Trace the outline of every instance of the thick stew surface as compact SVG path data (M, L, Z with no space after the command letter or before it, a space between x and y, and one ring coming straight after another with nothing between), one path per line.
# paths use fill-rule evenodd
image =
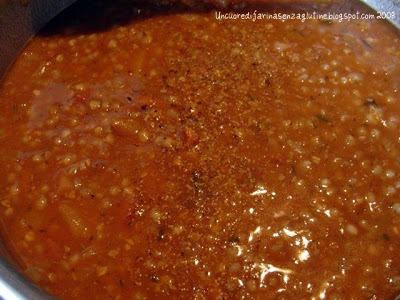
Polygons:
M30 42L15 62L0 88L0 216L2 231L8 246L29 278L54 296L65 299L393 299L400 291L400 42L398 33L386 23L376 20L356 20L341 22L286 20L217 20L213 9L199 7L190 11L185 6L118 1L113 4L85 1L70 9ZM244 11L370 11L354 1L334 3L324 1L297 5L260 3L228 9Z

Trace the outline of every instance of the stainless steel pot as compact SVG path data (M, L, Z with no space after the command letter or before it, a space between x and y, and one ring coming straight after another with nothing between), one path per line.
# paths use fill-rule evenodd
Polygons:
M29 40L36 33L55 16L71 4L77 0L0 0L0 80L4 75L8 68L20 51ZM51 298L27 280L20 271L17 265L0 238L0 297L7 300L20 299L27 299L31 300L42 299L51 299ZM400 28L400 0L364 0L365 3L377 11L384 12L395 12L397 18L390 20L395 27Z

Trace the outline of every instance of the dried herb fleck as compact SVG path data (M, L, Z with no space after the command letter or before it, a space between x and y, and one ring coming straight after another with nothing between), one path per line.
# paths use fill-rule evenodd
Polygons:
M328 123L332 122L324 115L322 114L318 114L314 116L319 120L323 122L328 122Z

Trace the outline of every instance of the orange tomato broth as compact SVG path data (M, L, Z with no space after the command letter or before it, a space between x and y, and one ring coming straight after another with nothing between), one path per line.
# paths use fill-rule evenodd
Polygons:
M6 243L28 277L50 294L62 299L393 299L400 291L400 199L400 138L399 131L400 45L398 32L382 20L323 21L319 20L216 20L216 8L198 6L193 10L179 4L83 1L70 8L30 41L9 71L1 86L0 146L0 218ZM324 2L256 3L226 8L224 12L373 12L357 2Z

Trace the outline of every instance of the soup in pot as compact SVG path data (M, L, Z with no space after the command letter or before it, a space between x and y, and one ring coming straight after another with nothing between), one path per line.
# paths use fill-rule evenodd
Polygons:
M30 41L9 71L0 88L2 111L0 119L0 214L2 231L8 246L28 277L53 296L64 299L394 299L400 291L400 81L400 42L398 32L384 21L376 19L338 20L314 19L239 19L234 14L329 12L374 13L357 2L268 3L238 4L222 8L198 5L191 9L179 3L120 1L109 2L83 1L68 10Z

